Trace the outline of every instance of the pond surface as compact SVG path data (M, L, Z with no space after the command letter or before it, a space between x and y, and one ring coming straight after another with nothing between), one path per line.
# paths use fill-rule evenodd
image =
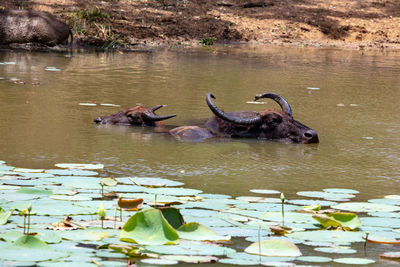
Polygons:
M399 165L400 161L399 137L400 133L400 54L394 53L329 50L323 49L299 49L236 47L222 47L217 49L181 50L163 50L154 52L134 53L69 54L0 52L0 61L13 63L0 65L0 147L0 158L15 166L27 168L51 168L58 162L102 163L106 166L104 176L157 176L185 182L186 187L201 189L208 193L228 194L235 196L251 194L249 189L274 189L284 192L289 197L293 197L297 191L316 190L335 187L360 190L359 200L397 193L400 183ZM257 94L270 91L285 97L292 106L294 117L319 133L320 145L285 144L253 140L237 140L196 143L179 142L165 135L153 133L151 129L116 126L97 126L92 122L95 117L116 112L139 103L150 106L168 104L158 114L178 114L165 123L175 125L190 125L202 123L212 115L205 102L206 93L211 92L217 97L216 104L226 111L255 110L277 106L272 100L265 105L246 104ZM121 105L121 107L81 106L81 102L109 103ZM44 70L47 67L55 67L61 71Z
M222 47L213 49L164 50L140 53L77 53L71 54L0 52L0 159L14 166L25 168L54 168L54 163L101 163L105 165L102 176L119 177L123 176L158 177L185 182L185 187L202 190L206 193L227 194L233 196L256 195L248 191L252 189L271 189L283 192L288 199L305 197L295 196L298 191L321 190L325 188L347 188L361 191L353 201L362 201L399 193L400 179L399 165L400 161L399 137L400 133L400 53L379 52L343 51L331 49L300 49L237 47ZM248 104L257 93L276 92L286 98L292 107L294 117L319 133L320 143L310 145L284 144L265 141L237 139L197 143L179 142L166 135L153 132L151 128L141 128L118 126L100 126L93 123L93 118L116 112L139 103L150 106L168 104L158 114L178 114L165 123L173 125L188 125L201 124L212 115L205 102L205 94L211 92L217 97L216 104L226 111L255 110L278 106L271 100L265 105ZM386 249L381 245L374 253L375 257ZM115 104L121 107L100 106L101 102ZM95 102L97 106L83 106L79 103ZM362 257L362 243L356 247Z

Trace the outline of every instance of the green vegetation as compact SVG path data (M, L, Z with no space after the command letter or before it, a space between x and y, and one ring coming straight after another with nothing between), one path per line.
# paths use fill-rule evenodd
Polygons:
M204 45L205 46L212 46L216 40L216 38L212 37L208 37L204 38L200 40L200 44Z
M124 264L129 260L139 263L178 264L182 262L195 263L219 262L227 264L271 264L276 261L301 263L308 262L333 262L355 264L374 263L375 259L352 257L341 257L342 254L353 254L358 252L352 247L354 243L399 244L400 231L394 227L400 224L400 199L396 196L362 202L348 202L359 192L354 190L329 188L322 191L298 191L298 195L311 196L312 199L287 199L279 191L263 189L250 190L260 196L247 196L234 198L224 195L203 194L200 190L183 188L181 182L158 178L125 177L101 178L98 174L104 166L99 164L55 165L66 169L33 169L15 168L0 160L0 249L0 264L23 265L50 265L59 266L62 262L83 266L94 262L109 266L116 259ZM303 246L317 246L314 250L320 253L329 253L330 257L310 255L304 255ZM243 238L249 243L247 247L237 247L230 237ZM124 216L106 217L107 212L115 212L125 210ZM387 251L384 257L398 257L395 252ZM107 193L99 194L100 189L107 185ZM273 198L263 196L268 194L281 195ZM353 212L361 212L361 218Z

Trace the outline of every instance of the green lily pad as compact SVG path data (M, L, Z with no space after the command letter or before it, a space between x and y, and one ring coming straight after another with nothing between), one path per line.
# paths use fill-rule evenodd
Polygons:
M186 256L192 255L215 256L228 256L237 252L233 249L216 245L203 243L187 242L181 242L180 244L171 246L154 245L145 247L146 251L155 253L159 254L174 255L188 255Z
M368 202L373 203L381 204L394 205L400 205L400 200L398 199L394 199L384 198L382 199L372 199L368 200Z
M302 254L298 247L290 241L277 239L270 239L268 240L263 240L259 242L255 242L245 249L245 252L251 254L268 256L281 257L297 257L302 255Z
M42 173L46 170L42 169L34 169L20 168L16 168L12 171L16 172L27 173Z
M326 207L339 204L337 202L322 200L308 200L294 199L290 199L292 200L288 200L284 203L287 203L297 205L306 206L319 205L323 207Z
M24 235L21 231L16 231L10 230L12 231L3 232L5 233L0 233L0 239L2 239L6 241L7 242L14 242L18 239Z
M48 190L39 189L30 187L23 187L16 191L16 193L21 194L39 195L45 195L47 196L52 195L52 191Z
M160 209L162 213L162 214L169 224L175 229L177 229L184 224L184 220L179 210L180 209L169 207Z
M0 253L0 259L5 260L13 260L18 259L18 261L37 261L54 260L67 257L69 253L54 251L50 246L46 244L42 241L34 236L25 235L17 239L13 244L2 248L2 253Z
M190 263L210 263L217 262L218 260L218 258L214 256L197 256L193 255L189 256L185 255L165 255L160 257L163 259L172 260L173 260L181 262Z
M3 225L7 223L9 219L13 212L13 210L11 210L8 212L6 212L1 206L0 209L0 225Z
M80 195L53 195L49 197L54 200L71 201L87 201L92 199L91 197Z
M180 186L184 185L184 183L167 179L155 177L123 177L119 178L116 178L116 180L121 181L128 184L134 184L144 186Z
M386 259L396 260L400 260L400 252L398 251L390 251L388 252L387 252L380 254L380 257Z
M390 212L399 211L400 207L399 206L395 206L383 204L379 204L366 202L351 202L349 203L343 203L333 206L332 207L332 208L342 210L358 212Z
M316 214L312 216L314 219L321 223L321 224L324 228L333 227L333 228L342 227L346 229L347 230L354 230L360 227L361 226L361 222L357 215L353 213L342 213L336 212L338 213L322 214Z
M296 260L306 262L322 263L331 262L332 260L332 259L328 257L318 256L303 256L296 258Z
M363 237L365 234L361 232L355 232L345 231L347 232L337 231L320 230L318 231L296 232L285 235L288 237L302 240L322 242L344 243L357 242L364 242Z
M334 259L334 262L345 264L360 265L364 265L368 264L375 263L375 261L370 259L362 258L337 258L339 259Z
M147 193L153 194L156 195L161 195L180 196L194 196L202 192L201 190L192 189L182 188L148 188L144 191Z
M353 194L358 194L359 192L359 191L351 189L335 188L329 188L327 189L323 189L324 192L332 193L336 193Z
M315 222L313 218L312 219L312 214L308 213L289 212L285 212L284 215L284 219L285 223L290 223L288 222L297 223L313 223ZM260 219L277 222L282 222L282 213L277 211L278 212L267 212L258 217L260 218Z
M102 164L89 164L71 163L59 163L55 164L56 167L68 169L79 169L90 170L103 169L104 167L104 165Z
M322 198L324 199L338 201L355 197L355 195L342 193L336 193L317 191L302 191L295 193L298 195L316 198Z
M313 249L316 251L327 253L345 254L352 254L357 252L358 251L350 248L344 247L318 247Z
M115 186L117 185L117 181L115 179L107 177L108 178L101 178L100 182L104 185L107 186Z
M101 229L85 229L83 230L65 231L61 232L61 235L62 239L66 240L77 241L99 241L110 236L108 231Z
M179 237L185 239L190 240L211 241L226 241L230 240L230 236L221 236L204 226L196 222L193 222L182 225L177 230Z
M274 190L260 189L253 189L249 191L251 192L259 194L279 194L282 192Z
M178 264L178 262L177 260L159 259L153 258L149 258L147 259L143 259L139 262L143 263L157 265L173 265Z
M165 219L160 211L156 209L149 209L137 213L130 218L125 224L121 232L120 239L122 241L142 244L151 245L177 244L179 237L177 233L169 223Z
M51 170L46 170L45 172L50 174L62 176L91 176L98 175L98 173L93 171L81 170L60 169L49 169Z

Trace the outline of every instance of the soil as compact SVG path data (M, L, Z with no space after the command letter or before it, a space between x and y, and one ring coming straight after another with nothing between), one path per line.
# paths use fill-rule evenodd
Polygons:
M394 0L118 0L97 1L90 0L1 0L0 8L20 8L47 11L65 20L73 30L76 45L91 45L105 47L122 47L196 45L215 42L220 43L233 43L240 42L292 46L331 46L344 48L365 49L371 48L400 49L400 0Z

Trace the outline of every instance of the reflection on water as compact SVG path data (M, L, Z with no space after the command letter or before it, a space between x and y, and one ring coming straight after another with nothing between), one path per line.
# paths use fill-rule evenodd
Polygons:
M0 115L0 158L14 165L29 168L49 168L58 162L102 163L107 165L103 175L122 176L157 176L184 181L187 187L201 189L208 193L218 193L234 195L249 195L252 188L283 190L288 197L295 197L295 192L302 190L319 190L330 187L351 188L361 191L359 200L390 194L398 194L400 153L399 147L400 121L399 116L400 76L399 53L393 53L304 49L260 48L229 48L221 47L212 52L203 50L159 51L150 53L114 54L65 54L0 52L0 62L15 62L16 64L0 65L0 104L2 108ZM191 125L200 123L212 115L204 101L206 93L213 92L224 111L245 110L260 110L267 106L246 104L254 95L268 91L279 93L289 101L296 119L318 131L321 143L317 145L284 144L253 140L222 140L199 143L178 142L163 133L154 133L153 129L95 125L92 121L95 117L116 112L139 103L150 106L165 104L169 105L159 111L160 115L176 113L177 117L165 122L174 125ZM112 103L122 107L79 106L80 102ZM45 67L56 67L62 71L46 71ZM307 90L306 87L315 87L321 90ZM273 101L268 102L268 106L276 106ZM13 83L17 79L25 83Z

